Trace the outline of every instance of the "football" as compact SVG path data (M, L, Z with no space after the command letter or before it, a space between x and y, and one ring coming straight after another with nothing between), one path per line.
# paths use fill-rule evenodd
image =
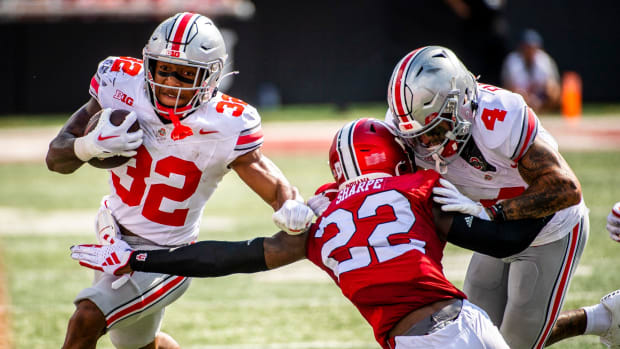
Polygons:
M97 168L106 169L114 168L124 164L131 158L122 156L115 156L107 158L93 158L88 161L89 164ZM130 112L126 110L116 109L110 115L110 121L113 125L118 126L122 123ZM85 135L91 132L96 127L103 109L102 109L91 117L86 127L84 134ZM135 132L141 129L137 120L129 129L128 132Z

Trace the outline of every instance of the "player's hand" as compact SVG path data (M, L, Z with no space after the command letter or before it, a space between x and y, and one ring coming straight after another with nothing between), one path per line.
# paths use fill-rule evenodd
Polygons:
M132 157L137 153L136 149L142 144L143 132L141 129L135 132L127 132L137 119L136 113L132 111L128 114L123 122L118 126L113 125L110 121L111 108L106 108L102 112L95 128L86 135L75 139L74 148L75 155L81 160L85 162L95 157L100 158L106 158L114 156L119 156Z
M299 201L289 199L285 201L281 208L273 214L272 218L276 226L283 231L291 235L295 235L303 233L310 227L314 214L311 208Z
M336 197L338 190L338 185L334 182L325 184L320 187L315 191L315 195L308 199L307 204L313 211L317 217L321 215L327 209L331 202Z
M610 236L614 241L620 242L620 202L617 202L612 208L612 210L607 218L607 223L606 227L609 232Z
M110 245L84 244L71 247L71 258L78 261L80 265L112 275L123 275L132 271L129 265L129 260L133 251L129 245L124 241L106 236Z
M433 187L433 193L434 195L433 200L442 205L442 211L451 212L459 212L477 217L486 220L490 221L491 219L485 208L478 202L475 202L459 192L457 188L450 182L444 179L440 179L440 184L444 187Z

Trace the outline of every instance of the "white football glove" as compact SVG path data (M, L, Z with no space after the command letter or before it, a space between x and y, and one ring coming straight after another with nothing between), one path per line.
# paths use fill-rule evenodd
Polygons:
M78 260L80 265L112 275L121 275L115 273L120 269L126 266L129 262L130 257L133 252L131 248L125 241L118 239L114 239L107 235L106 238L110 245L84 244L71 247L71 258Z
M116 240L120 240L119 228L111 212L107 205L107 196L103 198L103 199L95 221L95 226L98 243L101 245L109 245ZM111 284L112 289L118 289L127 282L130 277L129 273L120 277L113 282Z
M334 182L330 182L332 183L327 183L321 186L315 191L315 195L308 199L307 204L313 211L317 217L321 216L324 212L329 206L332 200L336 198L338 191L338 185Z
M459 212L477 217L486 220L490 221L491 219L486 210L479 202L475 202L459 192L457 188L451 183L444 179L440 179L440 184L444 187L433 187L433 193L434 194L433 200L442 205L441 210L447 212Z
M97 124L93 131L82 137L76 138L74 144L74 154L81 160L85 162L95 157L100 158L106 158L121 155L119 156L132 157L137 153L136 150L142 143L143 132L141 129L135 132L128 132L128 130L134 123L137 119L136 113L132 111L126 117L122 124L118 126L113 125L109 119L112 112L112 108L105 108L101 114Z
M281 208L272 214L272 218L276 226L283 231L291 235L295 235L303 233L310 227L314 214L312 209L303 203L298 201L289 199L285 201Z
M613 207L610 213L607 218L607 223L606 228L609 232L611 240L612 239L615 241L620 242L620 202L617 202Z
M324 193L320 193L309 198L307 202L307 204L312 210L317 217L322 215L323 212L328 208L331 203L331 201L328 196L327 197Z

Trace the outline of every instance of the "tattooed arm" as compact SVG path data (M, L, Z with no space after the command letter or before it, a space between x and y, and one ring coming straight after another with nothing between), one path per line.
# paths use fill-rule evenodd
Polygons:
M517 165L521 177L530 186L520 195L502 202L506 219L540 218L579 203L581 199L581 186L576 176L559 152L554 149L538 137Z

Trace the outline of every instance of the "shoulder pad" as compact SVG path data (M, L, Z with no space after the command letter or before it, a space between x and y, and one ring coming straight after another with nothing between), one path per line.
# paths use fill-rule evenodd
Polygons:
M499 90L491 92L482 90L479 107L474 120L474 134L477 134L476 141L484 147L516 162L530 146L536 135L538 124L538 119L534 113L525 103L521 96L506 90Z

